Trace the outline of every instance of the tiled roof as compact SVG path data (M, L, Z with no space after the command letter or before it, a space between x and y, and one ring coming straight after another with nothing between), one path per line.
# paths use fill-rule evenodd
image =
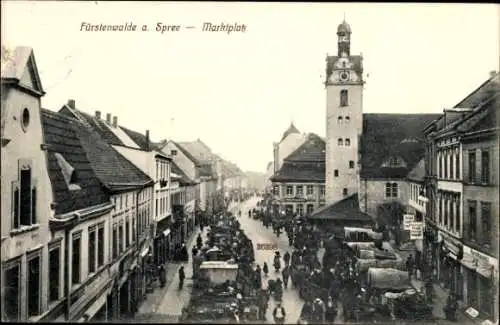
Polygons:
M98 178L92 167L88 157L75 131L76 120L48 110L42 109L42 126L44 137L44 141L47 146L48 173L52 186L56 214L62 214L92 206L109 202L109 197L102 187ZM57 152L75 169L76 179L75 183L80 186L81 190L70 190L63 175L61 167L56 157Z
M111 145L125 146L125 144L121 141L117 135L116 135L109 129L104 120L95 118L95 117L77 109L73 109L67 105L64 105L59 112L67 116L74 117L82 121L89 126L93 128L93 130L99 134L101 138Z
M83 147L86 152L92 167L100 180L106 187L112 190L124 190L130 188L139 187L154 181L150 177L143 172L106 142L96 133L82 124L76 124L75 130Z
M176 174L180 176L181 178L181 183L186 185L195 183L194 182L194 181L190 179L182 169L172 160L171 163L171 172Z
M196 165L200 163L198 159L191 154L185 147L178 142L173 142L175 141L170 140L184 155Z
M129 129L122 126L119 127L138 145L140 149L148 151L157 149L157 148L149 139L149 146L147 139L145 135L135 131Z
M284 140L287 136L293 133L301 134L300 133L299 131L292 122L288 128L283 134L282 138L281 138L280 142Z
M185 142L177 142L177 143L192 155L199 163L211 161L213 160L213 155L210 149L203 143L198 139L197 141Z
M326 145L324 140L316 134L310 133L307 137L306 141L287 157L283 160L293 162L325 162L325 155Z
M499 100L500 100L500 96L496 95L493 99L484 106L482 112L477 112L477 119L471 119L467 121L464 121L464 124L459 126L459 131L470 133L485 130L496 128L500 128L498 117L498 113L500 105Z
M492 96L493 93L498 93L499 90L500 74L496 73L492 76L465 98L453 107L460 108L475 108L488 98Z
M409 172L407 177L410 181L423 182L425 178L426 173L425 170L425 162L424 158L422 158L413 169Z
M408 173L420 160L424 155L424 139L423 130L430 122L438 118L440 114L363 114L363 134L360 145L361 157L361 171L360 173L362 178L402 178L406 177ZM395 168L387 167L382 168L381 165L390 157L399 157L403 159L407 167L399 167Z
M314 219L344 220L362 221L366 221L368 224L373 222L369 215L360 211L359 206L359 201L358 194L356 193L337 202L326 206L318 210L308 217Z
M302 162L286 161L286 159L281 167L270 179L273 182L309 182L325 182L325 162Z
M199 176L204 177L210 177L214 176L215 173L214 172L211 164L202 164L198 166L198 168Z

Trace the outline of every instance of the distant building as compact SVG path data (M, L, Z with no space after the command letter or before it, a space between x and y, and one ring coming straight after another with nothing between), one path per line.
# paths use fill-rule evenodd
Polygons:
M275 200L275 210L289 214L306 215L324 205L325 201L324 183L325 167L325 143L322 138L314 134L309 134L304 142L297 149L284 159L282 166L270 179L272 181L273 193Z
M273 163L274 167L273 174L280 169L284 159L297 149L306 139L306 134L300 133L292 122L289 127L284 133L279 143L273 143Z

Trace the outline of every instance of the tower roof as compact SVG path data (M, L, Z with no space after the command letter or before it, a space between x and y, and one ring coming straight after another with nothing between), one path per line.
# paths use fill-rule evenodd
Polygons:
M344 19L342 23L338 25L337 32L337 34L351 34L351 28L349 24L348 24Z
M281 141L282 141L289 135L293 133L301 134L300 133L300 131L295 127L293 122L291 122L290 126L288 128L283 134Z

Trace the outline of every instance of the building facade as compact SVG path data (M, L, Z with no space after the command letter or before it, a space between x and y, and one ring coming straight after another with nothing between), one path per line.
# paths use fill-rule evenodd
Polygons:
M497 112L499 108L498 73L493 73L490 78L453 108L444 110L444 114L426 128L427 147L426 156L426 178L425 187L426 197L429 201L425 223L424 251L428 254L426 259L429 273L446 288L458 294L467 314L473 318L498 322L498 195L498 135Z
M299 131L292 122L288 128L283 134L280 142L273 143L273 171L271 175L277 172L281 167L285 158L295 151L306 139L306 134L300 133Z
M327 99L326 118L326 173L325 177L326 187L326 204L332 204L341 200L348 196L357 192L359 180L359 165L358 161L359 141L363 126L362 116L363 112L363 76L362 55L351 55L351 28L344 20L338 27L337 31L338 41L338 56L327 56L327 61L325 86ZM353 168L348 162L354 162Z
M325 188L324 184L325 162L325 141L315 134L309 134L305 142L287 157L285 158L281 167L270 179L273 185L274 207L275 211L285 214L309 215L315 210L321 207L325 204Z

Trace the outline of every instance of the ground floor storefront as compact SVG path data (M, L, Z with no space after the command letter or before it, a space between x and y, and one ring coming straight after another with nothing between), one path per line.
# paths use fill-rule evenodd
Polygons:
M438 235L438 239L440 243L438 253L438 274L437 278L443 287L458 295L459 299L463 300L463 285L462 285L464 276L462 272L461 261L463 257L463 246L459 240L454 238L450 235L439 230Z

